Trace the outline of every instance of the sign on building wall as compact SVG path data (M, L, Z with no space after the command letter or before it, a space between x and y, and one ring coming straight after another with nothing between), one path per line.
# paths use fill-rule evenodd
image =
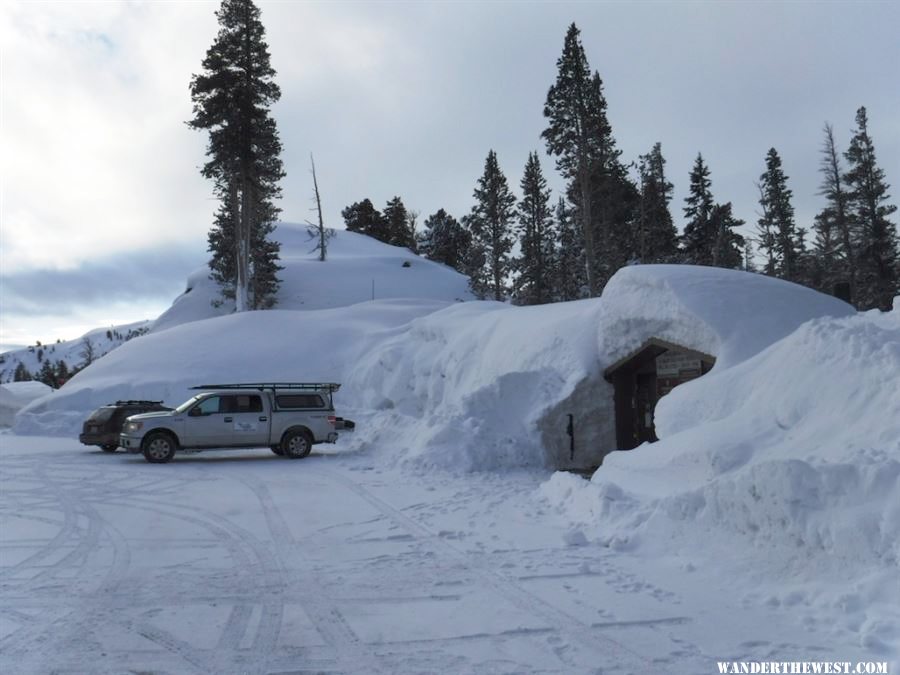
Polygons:
M672 349L656 357L656 369L657 377L674 378L690 378L699 376L701 373L701 360L691 355L677 352Z

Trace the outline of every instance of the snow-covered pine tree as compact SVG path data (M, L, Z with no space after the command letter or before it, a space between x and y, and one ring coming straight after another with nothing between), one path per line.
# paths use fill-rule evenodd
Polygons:
M687 220L681 239L681 248L684 261L690 264L713 265L712 253L718 233L709 219L714 206L711 188L710 170L703 161L702 154L698 153L690 175L690 184L689 193L685 200L686 206L682 209Z
M677 243L678 233L673 221L669 206L674 188L673 184L666 180L664 168L665 160L661 151L661 143L657 142L648 154L639 156L640 193L639 212L635 251L639 260L644 263L666 263L675 262L677 258Z
M851 218L856 226L857 276L857 307L863 310L877 308L886 311L891 310L893 298L900 292L898 281L900 275L900 245L898 241L897 226L888 219L897 209L896 205L888 204L890 197L884 171L877 165L874 144L868 132L866 107L859 107L856 116L857 129L844 156L848 164L848 170L843 178L849 189Z
M487 292L494 300L504 300L507 293L507 280L510 270L510 253L513 243L512 224L515 213L515 198L508 186L507 180L500 168L496 153L491 149L486 159L483 174L479 179L473 194L476 202L466 220L466 224L472 235L474 248L479 249L484 258L482 275L473 271L476 277L484 276L487 286ZM478 294L482 282L473 280L473 290ZM472 266L476 265L476 260L472 260Z
M621 198L623 177L627 182L627 173L621 165L606 112L607 105L602 89L602 81L596 71L592 76L580 39L580 31L573 22L567 31L562 54L557 62L558 72L556 82L548 91L544 111L550 125L541 133L547 144L548 154L557 156L556 167L569 182L567 193L575 207L584 243L588 285L591 296L598 296L613 271L610 259L622 257L621 252L611 251L609 247L618 247L622 232L615 232L617 216L621 221L620 204L612 200Z
M542 172L537 152L531 152L528 157L521 182L522 198L518 205L518 224L517 229L520 245L520 255L514 264L517 274L515 285L517 289L517 303L527 305L542 304L552 301L552 253L554 244L550 200L550 191Z
M223 0L217 14L220 30L202 63L203 73L193 76L190 85L194 116L188 123L192 128L208 130L207 162L200 173L214 182L214 190L221 203L209 240L214 253L210 265L213 279L222 280L225 293L233 293L237 311L272 306L278 285L277 272L279 244L268 239L279 210L273 203L282 194L278 182L285 176L280 158L281 146L275 122L269 114L269 107L280 98L280 90L275 83L259 9L251 0ZM261 241L268 241L265 253L255 255L254 248ZM221 261L226 256L234 256L233 266ZM227 217L232 222L226 227L224 221Z
M771 148L766 155L766 170L760 177L759 185L762 214L758 221L760 247L766 254L768 260L764 273L792 281L797 281L797 262L799 255L794 210L791 202L792 192L787 186L787 177L782 168L782 161L775 148Z
M466 257L471 244L471 234L461 226L459 222L442 208L427 218L424 222L424 229L418 238L418 249L420 254L429 259L449 266L463 273L466 267Z
M816 217L814 221L819 288L828 293L834 292L838 284L843 283L849 285L849 296L855 303L856 293L856 257L853 226L849 216L849 193L843 179L843 171L835 144L832 125L826 123L824 127L824 139L821 152L820 172L823 176L819 194L826 197L826 206Z
M554 282L554 301L569 301L587 297L589 291L587 285L584 247L580 228L575 221L571 210L566 204L564 198L560 196L555 210L555 214L558 243L554 251L552 270Z

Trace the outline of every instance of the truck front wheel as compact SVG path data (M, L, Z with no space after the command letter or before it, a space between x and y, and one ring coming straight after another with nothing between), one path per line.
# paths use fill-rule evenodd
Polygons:
M148 462L155 463L165 463L171 460L174 456L177 448L177 444L172 436L164 432L152 432L143 439L141 446L144 457Z
M312 439L307 431L303 430L291 430L286 433L282 440L281 446L282 454L292 459L296 459L303 458L309 455L312 447Z

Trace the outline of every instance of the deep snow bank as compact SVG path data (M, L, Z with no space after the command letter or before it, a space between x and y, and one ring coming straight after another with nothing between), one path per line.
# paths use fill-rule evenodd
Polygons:
M13 382L0 385L0 427L10 427L14 423L15 415L30 402L46 395L53 391L51 387L36 381L26 381L22 382Z
M874 312L841 318L821 318L807 323L750 359L683 386L657 405L658 443L610 455L589 483L557 473L540 492L566 516L611 545L647 554L710 558L732 558L751 548L767 561L755 564L760 576L771 570L803 587L802 603L823 609L839 607L847 629L858 633L862 645L890 655L900 635L900 480L900 306L889 314ZM842 591L815 589L814 580L828 577L846 580ZM781 603L777 592L766 601Z
M197 385L229 382L290 381L343 381L365 353L370 344L416 317L446 306L447 302L420 300L373 301L349 308L312 311L273 310L242 313L187 323L132 340L80 372L53 395L36 400L18 414L14 431L25 434L77 435L84 417L95 408L119 399L141 399L162 400L174 406L195 394L190 388ZM352 391L340 394L340 402L346 404L354 398Z

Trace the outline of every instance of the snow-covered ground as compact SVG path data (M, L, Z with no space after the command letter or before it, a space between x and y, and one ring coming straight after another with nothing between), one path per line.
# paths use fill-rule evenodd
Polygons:
M601 299L530 308L469 300L464 278L447 268L352 233L339 233L324 264L308 251L303 228L280 226L287 266L279 310L234 314L210 304L215 290L199 272L150 333L119 346L57 390L28 404L16 417L15 435L0 435L2 533L0 537L0 663L43 672L88 663L99 671L206 672L716 672L716 661L885 661L900 665L900 312L858 314L841 302L795 285L757 275L689 266L635 266L617 272ZM163 467L146 464L140 456L94 452L71 441L91 409L119 398L153 398L177 405L202 381L339 381L338 412L357 421L357 432L297 463L260 451L186 455ZM576 412L579 447L610 442L613 398L603 370L654 337L712 355L717 360L712 372L677 388L656 406L657 443L608 456L590 481L558 472L562 412Z
M260 451L213 452L183 457L166 466L149 465L138 455L109 455L65 439L4 436L0 456L3 524L0 613L0 673L284 673L288 672L483 673L699 673L716 672L716 660L872 660L872 650L851 641L836 641L828 628L804 623L803 597L794 605L758 602L714 563L682 554L656 557L610 547L547 506L537 495L545 472L527 471L457 475L386 468L364 453L342 453L342 445L295 463ZM745 575L755 573L747 557Z

